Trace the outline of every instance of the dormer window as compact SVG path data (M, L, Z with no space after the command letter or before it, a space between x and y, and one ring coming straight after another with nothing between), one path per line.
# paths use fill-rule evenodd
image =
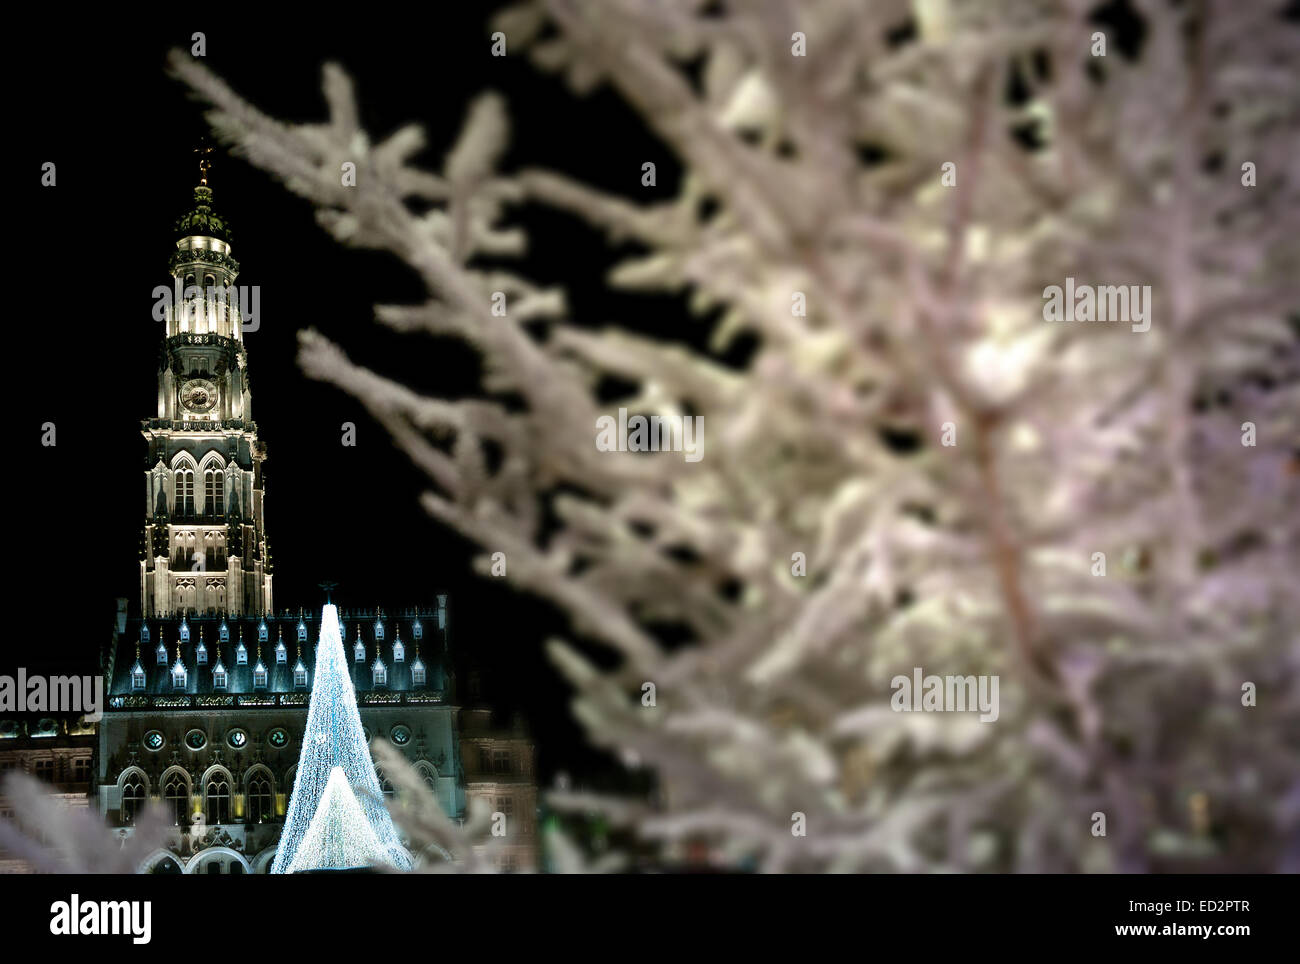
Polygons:
M412 676L412 682L414 686L424 686L426 683L426 670L424 665L421 660L417 657L411 668Z
M422 624L417 617L412 626L412 633L414 638L417 642L422 640L423 635Z
M206 646L201 639L196 650L196 659L197 665L202 666L208 663Z
M377 656L372 665L373 682L375 686L386 686L387 680L387 672L386 667L382 660Z
M358 628L357 638L354 647L354 659L356 663L363 663L365 656L365 648L360 636L360 629Z
M229 642L229 629L225 620L223 618L219 632L219 638L221 642Z
M275 651L277 664L283 664L287 663L287 651L282 639L277 644Z
M182 642L189 642L190 638L190 628L189 630L187 619L183 619L182 623L179 630L179 637Z
M374 625L374 635L376 640L382 641L384 637L384 628L381 620L377 619Z
M236 648L237 665L247 665L248 661L247 656L247 649L241 641Z
M215 690L224 690L227 686L227 672L219 658L213 669L213 686Z
M305 687L307 683L307 670L300 657L294 668L294 683L295 687Z
M255 689L265 688L267 684L267 670L260 657L254 667L253 673L254 685Z
M268 628L264 619L259 623L258 634L258 638L259 642L264 642L268 641Z
M133 692L145 689L146 683L145 671L137 658L137 660L131 671L131 687Z
M158 665L166 665L168 661L168 654L165 646L161 641L156 651Z
M147 624L141 623L140 641L147 644L150 640L150 633Z
M298 625L298 641L301 643L307 641L308 637L307 628L304 621L301 618Z
M400 663L404 662L404 645L398 637L393 644L393 655L395 663Z
M178 657L172 668L172 682L174 690L185 690L187 682L187 670L183 663Z

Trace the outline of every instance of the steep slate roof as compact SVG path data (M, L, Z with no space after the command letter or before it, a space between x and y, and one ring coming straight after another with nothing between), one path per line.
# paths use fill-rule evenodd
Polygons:
M108 697L243 696L310 692L321 620L307 614L258 617L212 616L130 619L118 639ZM446 691L447 678L442 665L446 654L445 627L440 628L438 610L407 610L400 617L378 616L375 610L340 610L344 650L357 694L396 694L430 698ZM414 623L419 619L424 635L419 641L419 658L427 671L424 685L416 687L412 681L412 667L417 657ZM261 644L261 659L267 671L267 686L254 688L254 669L258 659L259 629L264 617L268 636ZM387 684L375 686L372 669L377 644L387 672ZM180 659L188 673L184 690L173 688L172 673L179 647ZM139 644L139 662L145 673L145 688L133 691L131 674ZM213 671L219 656L228 676L225 689L213 688ZM294 669L300 657L307 670L307 687L294 686ZM361 663L355 660L353 651L359 629L366 653ZM241 635L249 657L247 664L238 665L236 653ZM399 630L406 657L400 664L393 659ZM282 634L286 652L285 663L276 662L276 645ZM200 666L196 659L201 639L207 653L207 664ZM166 664L157 663L158 642L166 643ZM219 640L223 618L229 629L229 641ZM376 619L383 623L383 640L376 640ZM306 628L306 641L299 643L299 620ZM189 628L189 641L181 641L183 626ZM148 630L148 640L141 638L142 623ZM131 705L119 700L114 708Z

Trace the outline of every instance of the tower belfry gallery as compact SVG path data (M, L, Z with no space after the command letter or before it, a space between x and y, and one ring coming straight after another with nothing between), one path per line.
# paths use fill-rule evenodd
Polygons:
M174 821L171 839L139 869L156 872L254 873L267 871L282 829L310 699L321 616L318 600L295 610L276 609L263 475L267 451L253 420L249 354L244 336L257 329L234 286L240 267L233 257L230 224L215 212L205 159L191 209L178 220L169 267L175 297L156 316L166 325L157 368L157 413L141 423L147 446L138 617L121 606L105 662L107 704L99 730L90 804L126 834L147 800L160 801ZM415 767L447 815L462 817L468 797L486 796L491 807L511 814L511 833L492 859L505 870L536 866L533 747L521 730L494 730L488 709L458 707L450 656L447 596L439 595L428 606L338 610L347 661L366 740L387 739ZM386 794L393 788L380 771L379 784Z

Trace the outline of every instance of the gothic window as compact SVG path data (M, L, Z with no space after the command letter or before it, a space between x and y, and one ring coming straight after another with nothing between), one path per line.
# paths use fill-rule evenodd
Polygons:
M365 648L360 637L359 631L354 648L354 658L355 662L359 663L363 661L365 657Z
M205 492L205 514L209 517L219 517L224 515L224 473L218 466L212 465L204 470Z
M221 642L229 642L229 630L224 618L219 631L219 638Z
M227 672L219 661L213 672L213 688L219 690L224 690L227 686Z
M175 484L176 492L175 505L177 516L184 518L192 518L194 514L194 473L192 469L177 469L175 476Z
M269 780L261 770L247 782L246 795L246 813L248 821L257 823L274 817L272 788Z
M414 638L418 643L422 638L422 624L418 619L413 623L412 630Z
M201 640L196 651L196 664L201 666L206 665L208 660L206 646Z
M172 671L173 688L177 690L185 690L187 682L187 672L185 667L178 659Z
M247 656L247 648L240 642L236 651L238 665L246 665L248 661Z
M230 822L231 788L224 774L218 772L208 779L205 789L205 798L207 821L210 825Z
M381 621L377 620L374 626L374 634L376 640L383 640L384 636L384 628Z
M424 686L426 683L426 671L422 662L417 658L416 662L412 665L412 682L414 686Z
M427 767L420 767L419 771L424 783L432 792L436 793L437 789L436 781L436 777L433 771Z
M123 822L127 824L133 823L146 798L144 783L138 774L134 773L123 782L121 802L121 817Z
M137 660L132 672L131 683L133 691L143 690L146 684L145 673L143 668Z
M386 666L380 659L376 659L372 667L374 686L385 686L387 679Z
M394 796L395 792L393 785L382 770L377 769L376 774L379 780L381 790L384 796Z
M275 651L277 664L283 664L287 663L287 651L285 645L282 640L277 643Z
M266 642L268 639L268 628L264 620L259 623L258 636L259 642Z
M173 815L175 825L182 825L188 817L189 791L189 784L179 773L174 771L167 779L163 788L163 794L166 807L169 813Z
M267 684L267 670L260 658L254 668L253 676L255 688L265 688Z
M306 642L308 638L307 628L304 621L300 620L298 627L298 642Z
M393 656L395 663L399 663L404 662L404 645L399 639L394 642L393 649Z
M297 687L305 687L307 684L307 671L303 663L299 660L294 669L294 685Z
M159 665L166 665L168 657L166 646L161 641L156 651L157 663Z
M181 642L189 642L190 638L190 631L187 620L183 620L179 630L179 637Z

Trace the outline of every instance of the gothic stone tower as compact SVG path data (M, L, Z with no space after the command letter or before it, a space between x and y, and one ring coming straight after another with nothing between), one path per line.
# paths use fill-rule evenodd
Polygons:
M212 191L207 185L207 160L203 160L193 208L176 223L176 250L170 257L169 268L178 297L155 315L167 325L158 368L157 416L142 421L142 433L149 444L146 460L146 517L141 555L141 595L143 616L222 612L255 615L273 611L272 566L265 532L262 466L267 454L252 419L247 360L239 303L234 285L239 265L231 256L229 223L212 211Z

